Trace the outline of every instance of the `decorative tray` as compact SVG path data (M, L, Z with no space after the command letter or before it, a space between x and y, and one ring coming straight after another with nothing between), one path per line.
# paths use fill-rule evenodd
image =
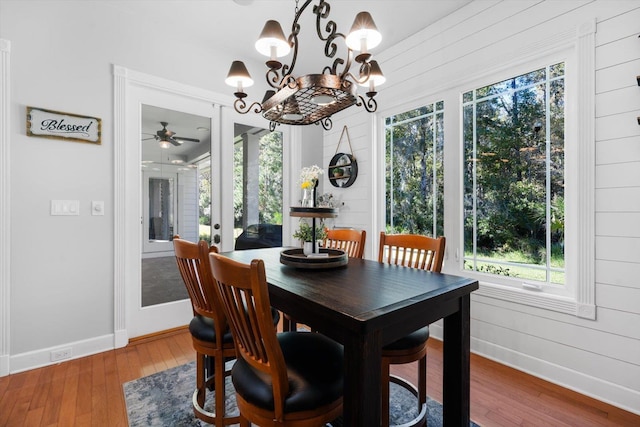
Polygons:
M334 268L346 265L348 262L348 256L344 251L335 249L328 249L320 248L320 254L329 254L326 256L306 256L303 252L303 248L295 248L293 249L287 249L282 251L280 257L280 262L283 264L299 268L312 269L325 269Z
M332 218L338 216L338 208L322 207L290 207L290 215L296 217L317 217Z

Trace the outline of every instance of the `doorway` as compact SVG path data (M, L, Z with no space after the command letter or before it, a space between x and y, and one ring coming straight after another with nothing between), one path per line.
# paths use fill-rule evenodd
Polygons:
M202 90L144 75L128 86L124 102L126 106L124 136L121 146L124 155L119 159L116 155L116 168L124 162L123 175L124 183L119 198L125 209L116 210L116 231L122 234L119 248L123 253L124 304L126 325L119 342L188 324L192 316L191 304L176 266L173 250L173 236L177 234L190 241L196 241L201 237L199 176L211 169L212 158L217 162L224 156L232 158L232 149L226 154L220 143L220 107L213 104L214 96ZM232 185L221 174L212 179L220 181L218 186L209 186L206 200L222 200L219 189ZM214 208L208 207L212 221L223 226L219 202ZM118 279L118 260L116 256L116 282ZM119 313L116 300L116 321ZM148 79L149 85L140 83ZM127 77L135 74L128 72Z
M143 307L141 295L141 262L144 215L142 204L142 157L141 140L147 137L154 138L149 141L159 144L153 134L163 128L158 117L156 127L148 131L153 135L143 135L141 122L143 105L207 118L211 141L206 145L210 154L208 161L203 157L199 161L195 176L209 177L200 181L200 186L208 186L209 201L193 205L192 217L197 225L195 229L181 228L179 202L177 214L178 235L192 241L210 238L222 251L233 250L235 241L234 236L233 182L234 176L234 123L242 123L257 127L265 127L266 121L257 115L241 115L222 105L229 105L228 99L216 93L115 66L114 71L114 99L115 103L114 148L115 195L114 222L116 232L114 254L114 304L115 348L125 346L130 338L142 336L186 325L193 316L190 301L185 299ZM282 132L282 175L290 178L292 169L299 168L299 151L291 146L291 130L284 126L278 130ZM282 227L283 244L289 244L290 223L287 216ZM283 206L289 206L289 179L282 182ZM180 178L186 176L187 171L178 172L176 193L179 201L182 188ZM208 219L200 224L200 213L208 209ZM166 128L181 136L179 132L169 122ZM177 169L179 165L171 164Z

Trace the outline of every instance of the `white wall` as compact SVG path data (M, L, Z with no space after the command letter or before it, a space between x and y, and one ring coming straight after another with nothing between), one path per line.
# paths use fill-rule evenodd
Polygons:
M377 236L383 225L378 194L385 189L374 187L379 178L373 171L379 155L374 137L382 117L445 98L445 155L458 145L458 82L471 81L486 70L477 64L490 60L492 67L514 60L504 53L517 46L530 46L552 34L596 20L597 25L595 55L596 79L595 256L597 320L582 319L575 316L477 295L472 295L472 350L496 360L636 413L640 413L640 284L640 128L635 120L640 114L640 89L636 83L636 75L640 75L640 3L636 1L597 0L593 1L474 1L474 2L414 36L401 45L376 55L387 78L378 95L379 113L375 116L353 109L343 112L334 122L333 130L325 133L324 165L328 164L334 152L343 125L348 125L360 173L352 188L333 190L341 195L348 208L341 212L340 221L366 228L369 237L365 257L375 259ZM447 189L459 187L456 177L445 172L445 225L445 230L453 231L446 218L456 214L446 200ZM445 264L449 272L463 274L453 261L451 247ZM431 328L435 335L441 335L441 325ZM448 238L448 247L456 243Z
M113 141L114 109L113 64L223 94L230 93L224 82L227 65L234 59L225 53L215 52L197 40L182 40L173 31L161 31L132 15L122 13L105 1L18 1L0 0L0 39L10 41L11 75L11 101L9 105L11 184L9 202L11 215L10 276L9 285L10 309L1 314L10 320L9 342L3 344L1 353L10 350L11 371L34 366L49 349L75 343L73 356L113 348L114 318L114 146ZM94 145L25 136L26 105L102 118L102 145ZM49 216L50 202L54 199L80 200L80 216ZM105 201L105 216L90 216L91 200ZM187 66L191 58L197 58L197 66Z
M103 349L112 348L114 327L113 125L112 64L225 94L229 92L223 83L230 57L169 31L160 31L99 1L0 1L0 38L11 42L10 164L11 256L10 299L10 352L28 361L29 355L69 343L98 342ZM551 30L596 18L596 257L595 264L597 317L595 321L478 296L472 298L473 349L501 361L640 414L640 302L640 174L640 127L634 122L640 108L640 89L635 84L635 76L640 73L640 41L637 37L640 7L637 1L484 0L474 2L378 57L389 83L379 93L380 111L409 102L431 101L438 96L454 96L446 91L446 76L474 77L473 55L501 57L492 47L499 41L537 40ZM324 167L335 152L343 125L347 124L360 173L354 185L346 189L333 188L325 178L324 188L346 203L335 225L365 228L369 234L366 256L372 259L380 220L377 215L375 123L371 115L352 108L334 117L333 130L324 133ZM103 142L101 146L25 137L25 109L27 105L103 118ZM53 199L80 199L81 211L78 217L49 217L49 202ZM89 216L90 200L105 200L106 216ZM197 68L166 60L168 51L183 58L197 58Z

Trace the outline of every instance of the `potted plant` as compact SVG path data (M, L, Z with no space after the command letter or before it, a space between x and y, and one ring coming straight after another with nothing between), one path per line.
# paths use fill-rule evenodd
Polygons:
M294 232L293 237L303 242L303 252L306 254L313 252L313 239L312 226L305 221L301 221L298 229ZM316 232L315 236L316 240L316 253L320 252L318 249L319 245L318 242L322 241L326 238L327 234L326 230L322 224L316 227Z
M337 167L333 169L333 176L337 178L338 177L340 177L344 175L344 169L339 167Z

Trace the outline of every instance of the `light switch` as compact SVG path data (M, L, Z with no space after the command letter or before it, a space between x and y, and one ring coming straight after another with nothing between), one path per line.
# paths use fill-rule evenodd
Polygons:
M92 201L91 209L92 215L97 216L97 215L101 216L104 215L104 201Z
M51 200L51 216L59 216L61 215L66 216L75 216L79 215L79 200Z

